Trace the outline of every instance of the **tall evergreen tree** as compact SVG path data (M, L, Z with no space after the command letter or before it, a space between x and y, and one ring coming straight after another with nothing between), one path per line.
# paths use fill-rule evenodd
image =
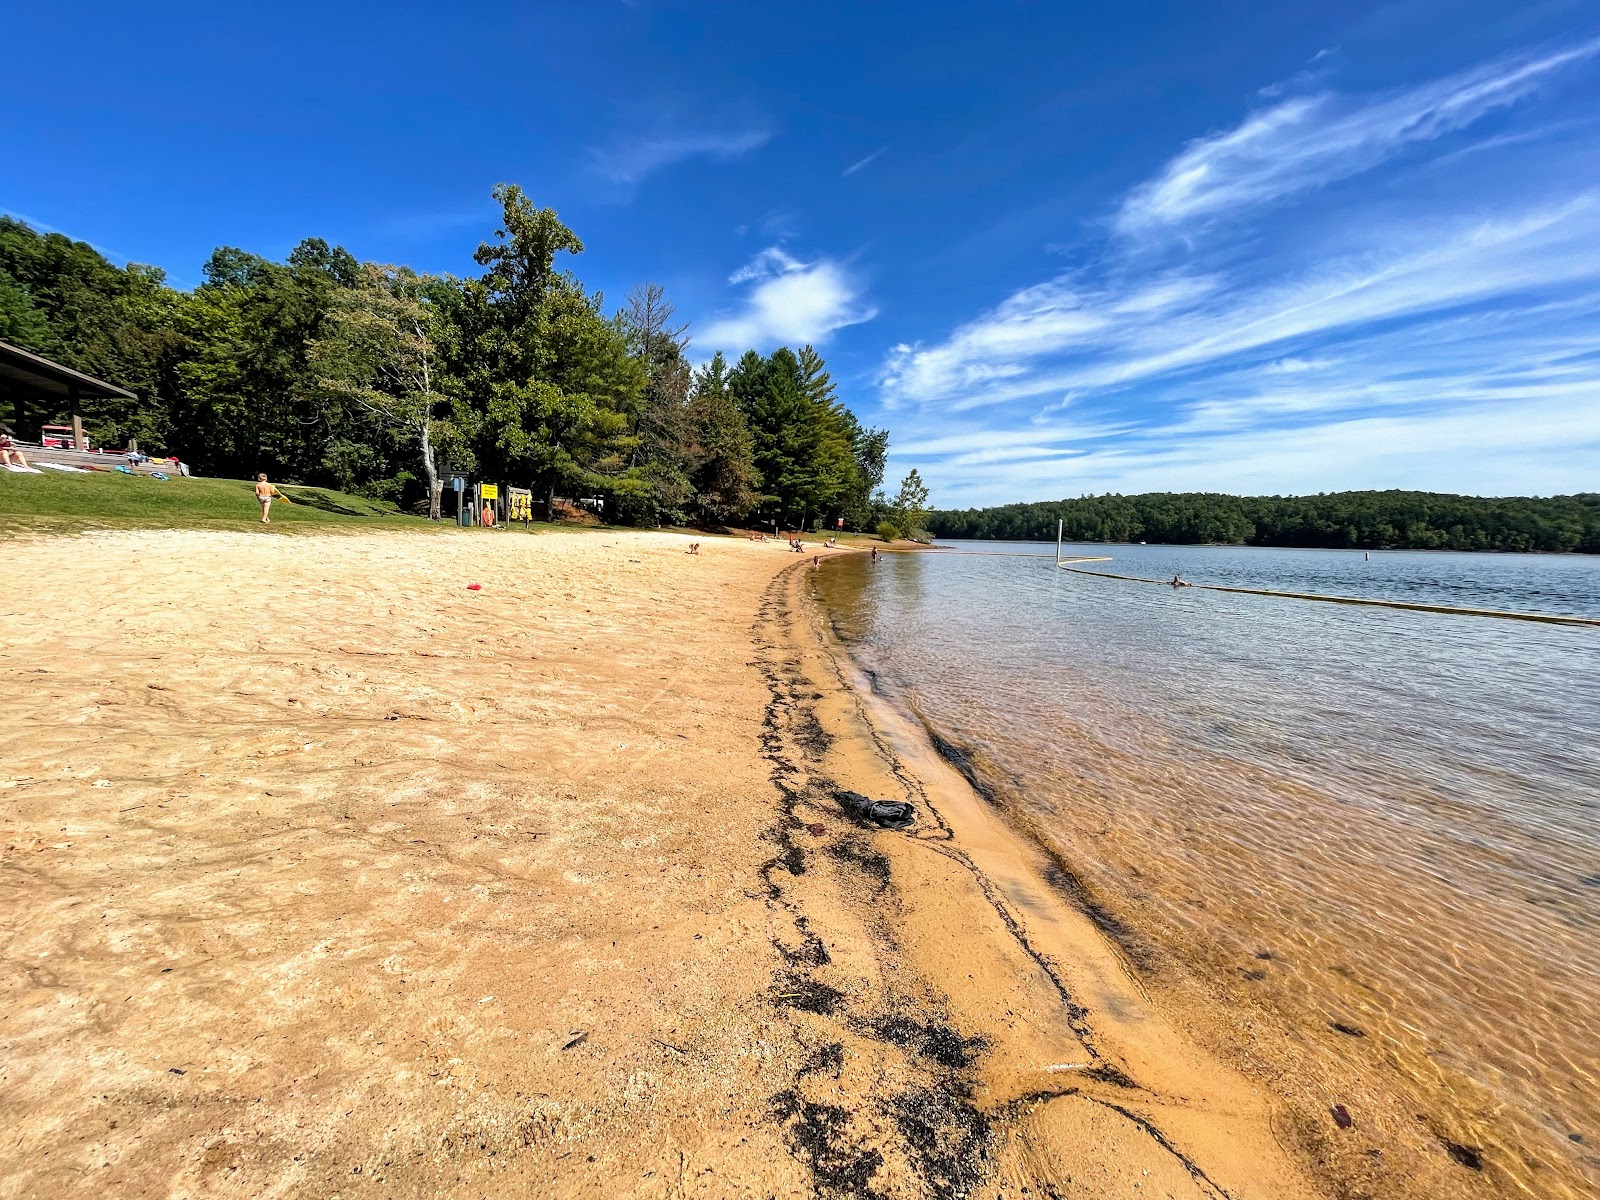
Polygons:
M651 523L682 523L694 494L690 456L693 433L689 412L690 368L685 356L687 324L676 321L676 311L659 284L644 283L631 291L621 317L631 351L644 372L644 389L632 430L639 441L633 456L646 488L620 509L624 517L635 515Z
M695 376L688 408L692 440L690 447L690 473L701 518L721 522L732 521L747 514L760 498L760 476L754 461L754 441L744 417L730 393L726 362L720 351Z
M820 433L813 406L806 395L799 361L793 351L781 347L765 360L752 351L743 355L730 374L729 389L746 419L754 439L754 457L770 507L770 516L782 524L794 526L802 524L814 509L815 469L814 459Z

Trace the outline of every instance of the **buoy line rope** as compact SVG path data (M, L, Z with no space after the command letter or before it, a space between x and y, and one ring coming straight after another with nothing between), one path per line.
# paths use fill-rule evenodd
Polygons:
M1600 618L1550 614L1513 612L1370 598L1360 598L1311 593L1300 593L1222 585L1186 582L1180 586L1195 589L1362 606L1370 606L1424 612L1485 617L1553 624L1600 627ZM1087 570L1068 565L1064 559L1060 570L1095 577L1170 586L1170 581ZM1105 560L1072 560L1077 561L1109 561Z

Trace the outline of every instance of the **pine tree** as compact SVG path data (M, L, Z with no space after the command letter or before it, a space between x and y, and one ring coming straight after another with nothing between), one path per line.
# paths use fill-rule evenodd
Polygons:
M695 376L689 407L692 441L690 453L692 482L702 517L727 522L745 516L760 499L760 476L754 461L754 441L744 417L730 393L727 366L719 351Z
M693 437L689 411L690 369L685 354L687 325L675 322L675 308L664 296L663 287L649 282L632 290L621 316L631 351L644 373L644 389L632 430L638 441L633 458L647 487L622 514L624 518L637 516L654 523L684 521L695 490L690 477L690 448Z

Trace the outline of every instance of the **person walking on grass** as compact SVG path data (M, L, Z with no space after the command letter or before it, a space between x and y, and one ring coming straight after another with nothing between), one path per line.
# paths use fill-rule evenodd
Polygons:
M254 488L255 495L261 507L261 523L270 524L270 508L274 498L283 499L282 494L268 481L265 473L259 473Z

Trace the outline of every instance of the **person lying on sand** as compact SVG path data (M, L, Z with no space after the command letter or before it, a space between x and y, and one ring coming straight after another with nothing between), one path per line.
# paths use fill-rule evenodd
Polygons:
M687 549L687 552L692 555L698 555L700 551L700 543L695 542L690 544Z

